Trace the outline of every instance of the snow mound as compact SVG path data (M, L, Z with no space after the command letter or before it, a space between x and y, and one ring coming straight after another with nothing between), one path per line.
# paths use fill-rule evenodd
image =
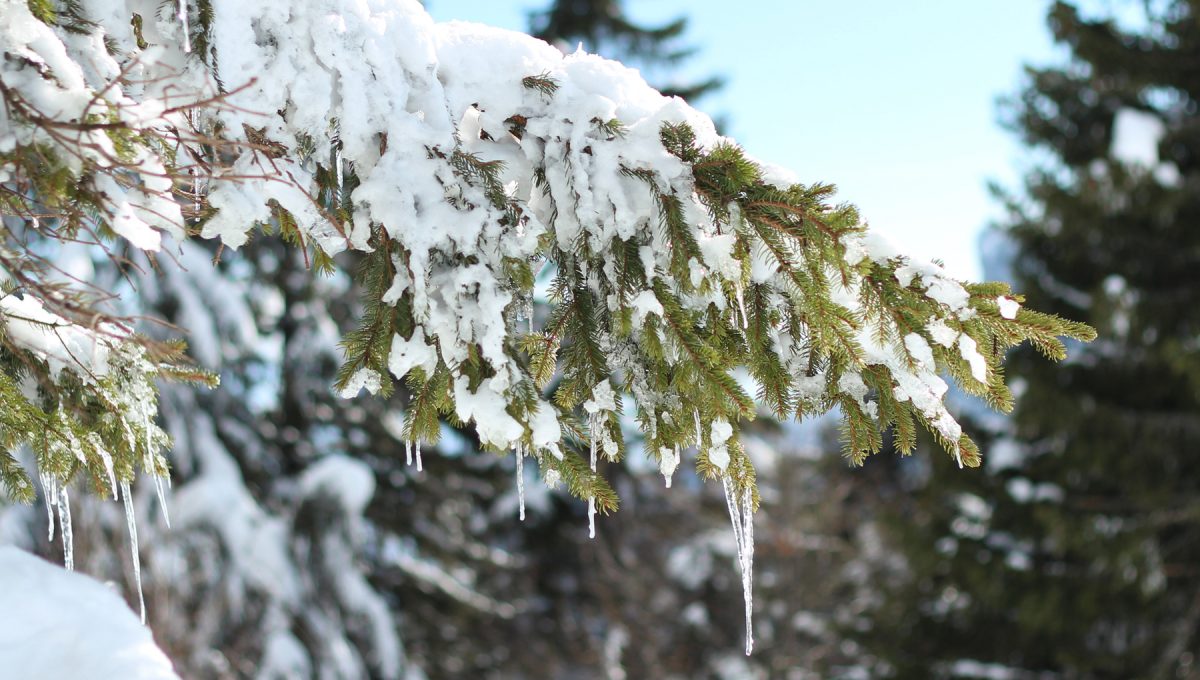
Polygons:
M167 656L156 646L149 629L140 624L137 617L114 591L84 575L68 571L12 546L0 546L0 613L0 676L25 680L113 680L180 680Z

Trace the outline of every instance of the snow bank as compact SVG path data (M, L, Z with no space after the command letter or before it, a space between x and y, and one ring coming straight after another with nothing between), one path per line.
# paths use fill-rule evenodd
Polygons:
M25 680L113 680L180 680L167 656L156 646L149 629L139 624L137 617L113 590L86 576L68 571L12 546L0 546L0 613L0 676Z

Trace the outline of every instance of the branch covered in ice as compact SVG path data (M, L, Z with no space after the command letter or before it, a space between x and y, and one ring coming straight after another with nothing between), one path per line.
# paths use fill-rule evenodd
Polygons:
M164 476L166 436L157 425L157 377L209 380L209 376L179 364L181 347L147 340L131 331L135 320L114 314L110 292L99 290L62 268L56 256L65 242L91 244L119 266L129 266L112 239L119 236L132 247L158 252L164 236L185 238L184 202L177 199L176 186L189 164L186 146L204 141L193 133L187 116L195 107L220 108L221 96L198 91L185 98L159 48L109 51L114 18L122 15L128 33L133 10L110 3L90 3L91 17L72 5L56 13L52 3L10 2L0 7L0 96L0 369L0 476L9 496L26 502L34 498L29 476L10 454L20 444L33 448L40 478L63 490L76 477L86 478L96 490L115 494L119 481L130 481L137 469Z

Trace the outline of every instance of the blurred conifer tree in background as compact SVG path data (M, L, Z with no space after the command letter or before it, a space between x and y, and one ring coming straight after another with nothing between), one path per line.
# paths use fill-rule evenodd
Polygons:
M1015 350L1006 367L1018 397L1014 417L997 425L984 450L986 474L964 474L935 460L930 478L911 505L897 506L887 537L903 549L908 565L904 576L879 579L887 595L870 614L871 630L851 634L882 660L877 674L908 678L948 677L1187 678L1200 677L1200 346L1200 9L1200 1L1117 3L1121 17L1089 15L1075 3L1055 2L1048 19L1055 38L1071 55L1061 67L1029 68L1025 89L1007 105L1008 123L1033 150L1037 165L1027 174L1023 192L1003 194L1010 216L986 242L999 247L984 258L1010 252L1011 277L1032 307L1093 324L1101 337L1061 366L1049 366L1027 347Z

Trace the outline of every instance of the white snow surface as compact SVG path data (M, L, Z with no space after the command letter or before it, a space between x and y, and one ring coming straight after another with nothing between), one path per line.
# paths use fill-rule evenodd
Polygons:
M1114 119L1110 155L1115 159L1129 166L1150 170L1156 179L1165 186L1179 187L1181 179L1179 169L1174 163L1161 161L1159 155L1159 145L1166 132L1166 125L1160 116L1141 110L1127 107L1118 110Z
M306 468L299 481L299 487L304 496L308 497L324 494L336 499L350 516L357 516L362 514L375 492L375 478L369 466L361 461L342 455L335 454L323 457L313 464Z
M1152 168L1159 163L1158 145L1165 132L1165 125L1158 116L1132 108L1121 108L1114 117L1112 139L1110 152L1113 157L1124 163Z
M1001 316L1007 319L1015 319L1021 306L1019 302L1007 296L999 296L996 300Z
M63 678L74 680L180 680L167 656L156 646L149 629L140 624L137 617L114 590L82 574L68 571L12 546L0 546L0 611L5 613L0 619L0 676L25 680L51 680Z
M96 331L79 326L45 309L42 303L30 295L19 296L12 294L0 296L0 317L3 321L5 334L12 340L46 362L51 374L57 377L64 368L70 369L85 381L90 382L107 374L111 341Z
M712 422L710 428L711 446L707 453L710 463L719 469L723 474L727 469L730 462L730 457L727 444L733 433L732 425L724 419L717 419Z

